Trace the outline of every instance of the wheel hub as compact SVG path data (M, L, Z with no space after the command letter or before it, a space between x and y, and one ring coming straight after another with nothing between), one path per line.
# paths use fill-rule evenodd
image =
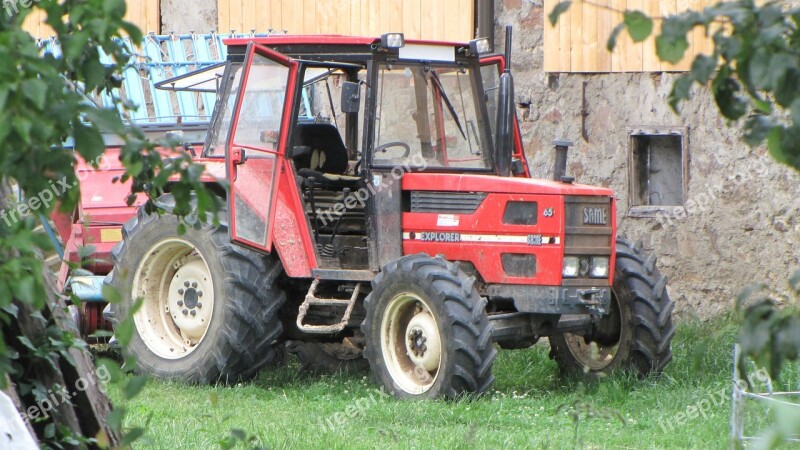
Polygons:
M436 370L439 366L441 351L439 336L435 321L429 312L425 311L416 314L409 322L407 329L406 351L409 357L416 366L420 366L429 371Z
M198 257L187 262L178 268L170 281L168 300L169 313L184 338L190 341L190 344L197 343L207 328L207 324L210 319L211 308L204 308L202 300L206 292L211 292L208 270L204 262Z

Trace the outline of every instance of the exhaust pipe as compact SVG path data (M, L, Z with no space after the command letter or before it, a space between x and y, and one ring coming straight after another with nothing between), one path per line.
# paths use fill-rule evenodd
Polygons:
M571 184L574 180L574 177L567 176L566 172L567 168L567 160L569 147L573 145L573 142L565 139L557 139L552 142L555 147L555 160L553 172L553 180Z

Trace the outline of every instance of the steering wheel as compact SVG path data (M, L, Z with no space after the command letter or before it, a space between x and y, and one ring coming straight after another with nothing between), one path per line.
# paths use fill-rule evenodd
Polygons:
M388 142L381 145L377 148L377 152L386 153L388 148L395 147L402 147L406 152L402 155L402 159L408 157L410 153L410 147L407 143L399 141L391 141L393 142Z

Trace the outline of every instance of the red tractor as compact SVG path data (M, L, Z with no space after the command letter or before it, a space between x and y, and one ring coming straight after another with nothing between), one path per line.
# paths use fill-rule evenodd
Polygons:
M286 35L228 40L228 61L221 79L216 109L201 157L209 172L229 181L228 190L210 184L228 202L219 226L199 225L177 235L177 217L140 212L122 228L123 239L112 252L114 270L106 280L123 296L108 316L117 323L140 297L143 305L133 316L135 329L128 351L136 358L140 372L202 383L246 379L279 357L285 343L305 348L318 358L355 362L365 357L376 380L399 398L454 397L467 392L483 393L491 384L496 341L501 348L526 348L546 336L562 371L594 375L624 367L640 375L660 372L671 358L672 304L654 259L616 235L615 202L612 190L576 184L565 174L567 142L557 142L555 181L530 179L513 107L513 82L504 65L510 55L485 55L481 39L466 44L403 40L402 34L387 34L377 38ZM168 211L173 201L168 193L159 201Z

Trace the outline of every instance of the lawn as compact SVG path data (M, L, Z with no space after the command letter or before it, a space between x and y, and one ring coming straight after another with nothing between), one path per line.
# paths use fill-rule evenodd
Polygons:
M622 373L591 384L559 378L555 364L549 360L546 341L527 350L501 351L494 366L495 384L489 395L453 401L398 402L382 394L366 374L321 376L299 372L294 360L281 367L265 369L252 383L229 387L196 387L174 382L150 381L139 395L127 403L127 426L141 426L149 421L146 435L139 443L156 448L219 448L219 441L238 428L260 446L270 448L420 448L638 448L729 448L730 386L732 347L738 326L726 318L710 322L681 324L673 342L674 359L660 379L636 380ZM119 388L112 386L109 390L117 405L123 404ZM786 380L797 385L799 372L793 371ZM581 411L577 432L571 413Z

